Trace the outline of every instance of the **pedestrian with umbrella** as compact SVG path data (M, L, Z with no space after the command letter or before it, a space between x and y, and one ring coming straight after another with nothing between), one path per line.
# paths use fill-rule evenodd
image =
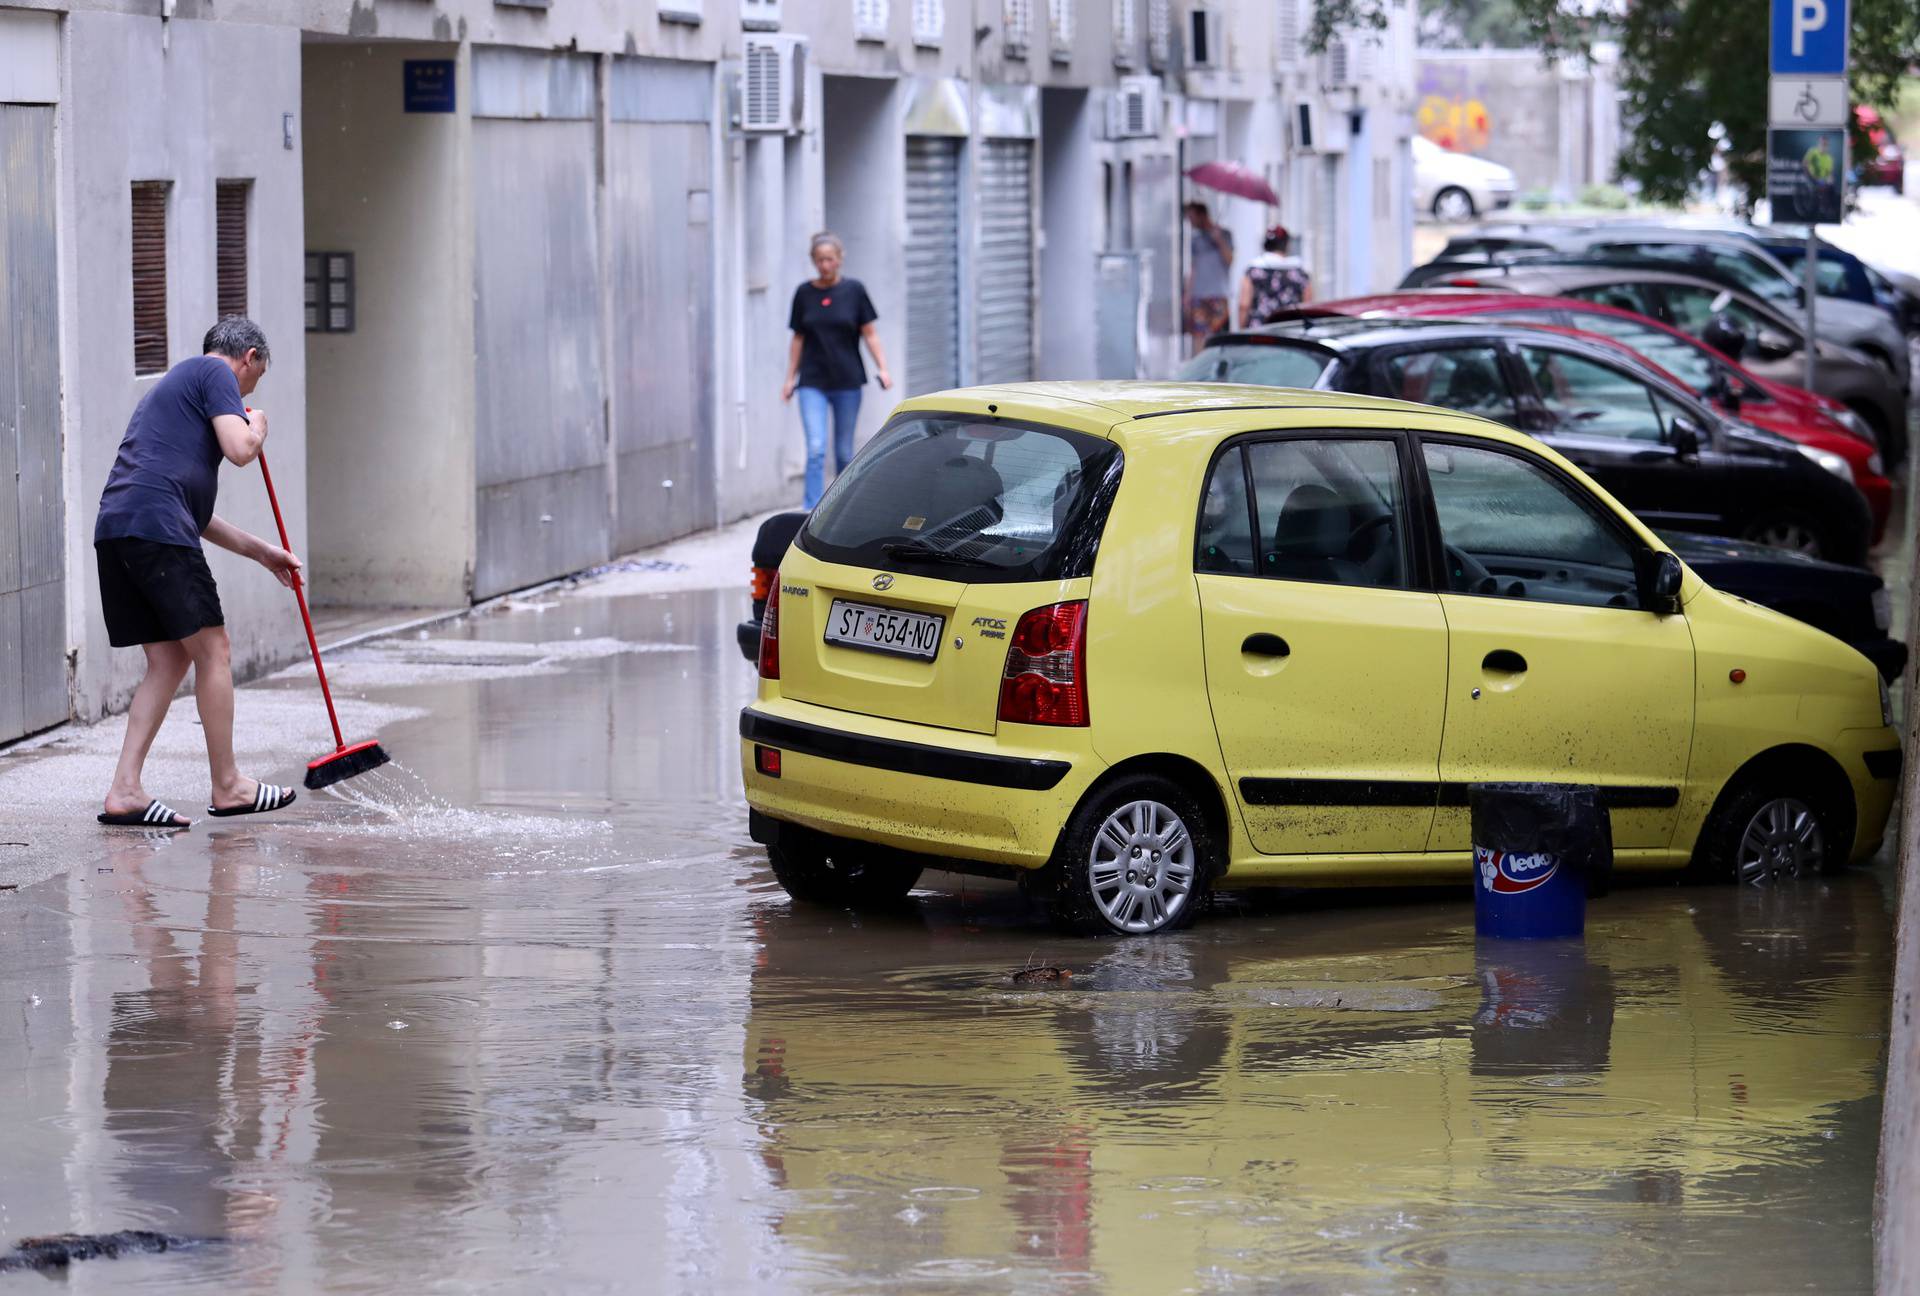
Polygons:
M1205 204L1194 200L1185 206L1191 227L1186 294L1186 323L1197 351L1210 335L1231 327L1233 315L1231 310L1233 245L1231 234L1214 222ZM1241 163L1216 161L1199 164L1185 172L1188 179L1196 185L1278 207L1278 199L1268 181Z

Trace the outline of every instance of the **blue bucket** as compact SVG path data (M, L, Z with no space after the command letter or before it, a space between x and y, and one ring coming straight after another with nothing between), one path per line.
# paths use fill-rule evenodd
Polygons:
M1582 785L1493 783L1470 786L1476 933L1480 936L1508 939L1556 939L1583 935L1588 889L1611 869L1611 834L1607 813L1596 787Z

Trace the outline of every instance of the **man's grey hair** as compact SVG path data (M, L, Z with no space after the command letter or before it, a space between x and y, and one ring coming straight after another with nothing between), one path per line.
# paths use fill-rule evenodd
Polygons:
M230 315L222 318L207 331L203 343L203 354L217 354L235 359L243 359L249 349L256 350L262 363L270 363L270 350L262 328L252 320L238 315Z

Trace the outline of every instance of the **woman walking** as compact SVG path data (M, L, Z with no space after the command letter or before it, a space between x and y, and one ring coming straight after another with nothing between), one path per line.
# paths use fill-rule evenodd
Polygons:
M811 239L810 254L817 276L797 286L790 314L791 343L782 400L792 399L797 391L807 450L804 508L811 511L824 491L828 417L831 412L836 475L849 463L866 374L859 347L863 338L875 365L875 375L883 391L892 385L875 325L878 316L861 282L840 274L845 252L837 236L823 231Z
M1312 300L1310 276L1299 258L1291 255L1291 235L1285 227L1277 225L1267 231L1262 252L1249 266L1242 279L1239 303L1240 327L1249 328L1277 321L1281 315Z

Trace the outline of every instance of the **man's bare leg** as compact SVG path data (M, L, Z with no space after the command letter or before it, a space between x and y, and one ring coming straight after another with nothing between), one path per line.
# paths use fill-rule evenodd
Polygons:
M123 747L103 809L109 814L139 814L152 802L142 785L144 762L190 664L189 654L180 642L172 641L143 645L148 667L128 710Z
M231 674L229 638L224 626L204 628L181 643L194 665L196 699L207 748L212 788L210 805L221 809L253 803L259 784L239 774L233 751L234 692Z

